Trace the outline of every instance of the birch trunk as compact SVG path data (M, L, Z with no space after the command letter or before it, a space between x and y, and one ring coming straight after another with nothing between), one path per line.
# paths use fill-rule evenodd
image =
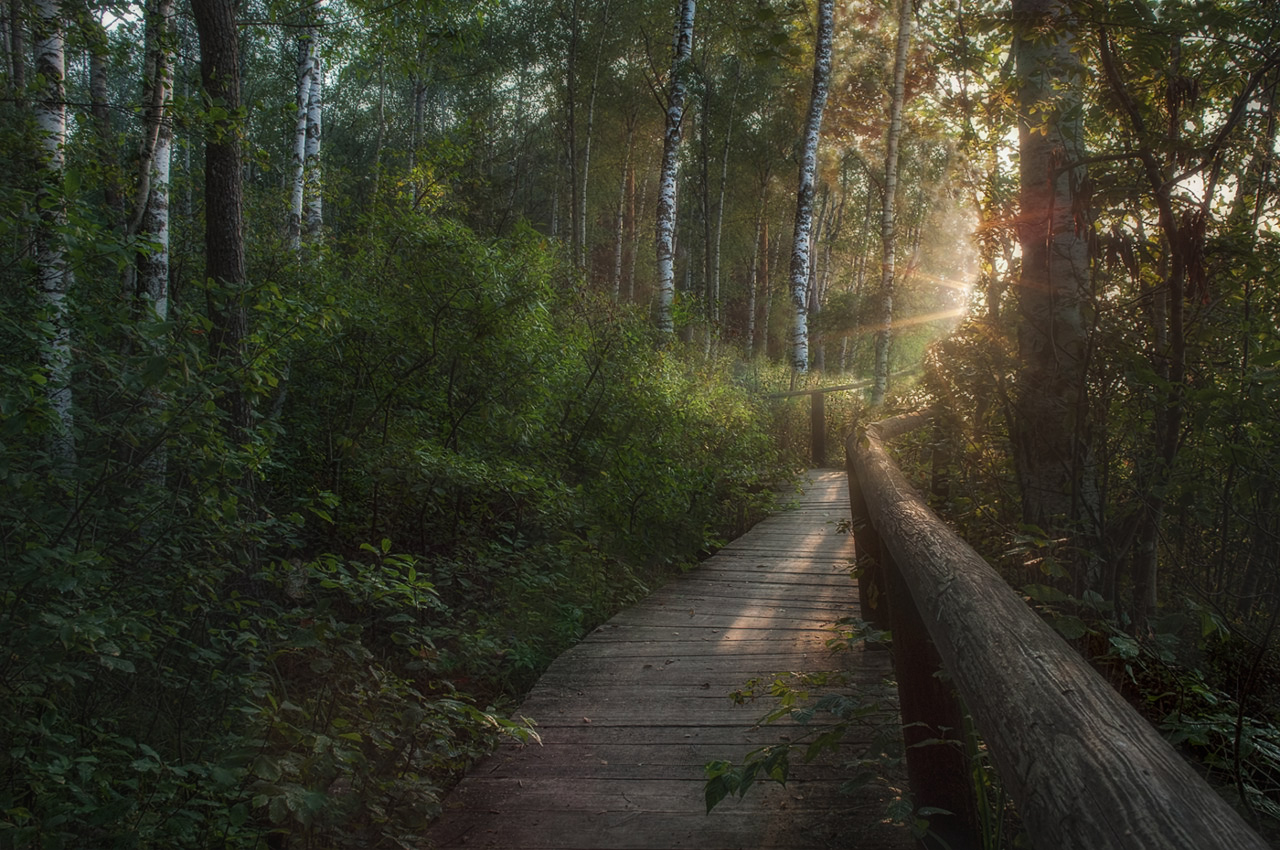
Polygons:
M323 68L317 45L317 33L313 28L311 41L312 45L311 80L308 93L305 141L305 175L306 203L304 231L308 237L315 238L320 232L323 225L323 214L322 177L320 156L322 136Z
M807 313L807 297L817 157L821 126L831 73L834 0L819 0L817 33L811 101L804 136L804 143L800 173L790 271L791 298L792 302L791 360L794 372L802 373L808 370L809 348Z
M886 139L886 150L881 222L881 236L882 248L879 313L875 343L871 405L877 406L883 403L888 385L895 273L896 197L899 150L905 94L905 73L911 34L913 7L912 0L900 0L897 41L890 109L890 122Z
M695 0L681 0L680 11L675 30L675 47L671 71L656 221L657 296L655 308L655 325L662 334L669 335L674 332L673 309L675 289L674 255L679 161L679 152L686 95L685 72L692 50L694 21L696 6Z
M33 39L35 54L34 71L44 84L34 103L34 115L44 153L44 178L37 197L39 219L34 246L40 295L49 332L40 352L45 381L45 395L52 419L51 457L64 471L74 465L76 458L71 372L73 361L71 341L71 320L68 299L73 280L67 261L66 250L59 232L66 225L67 216L62 184L65 163L64 150L67 131L65 93L65 56L62 11L59 0L37 0L34 6Z
M308 138L310 91L313 79L314 35L309 33L298 40L297 55L295 109L295 124L293 146L293 167L288 228L290 247L296 254L301 248L302 221L306 182L306 151Z
M150 248L138 257L138 290L154 318L162 322L168 318L170 250L170 185L173 135L172 110L174 84L175 0L153 0L146 11L149 53L146 63L147 77L145 81L144 137L140 158L134 220L131 229L150 242Z
M1084 178L1084 167L1063 168L1063 163L1079 163L1084 157L1080 94L1085 75L1075 44L1071 11L1063 0L1015 0L1012 9L1019 108L1020 188L1017 227L1022 256L1018 290L1018 345L1020 362L1013 422L1013 445L1023 504L1023 520L1048 532L1064 528L1074 515L1084 470L1084 447L1081 437L1087 334L1082 308L1089 278L1087 238L1075 217L1078 190ZM1077 593L1095 584L1092 577L1077 577Z

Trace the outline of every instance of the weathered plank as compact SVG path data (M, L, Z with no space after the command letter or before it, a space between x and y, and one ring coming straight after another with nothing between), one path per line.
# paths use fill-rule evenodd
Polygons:
M833 634L822 625L856 613L856 591L846 570L852 559L852 539L835 528L849 513L843 474L818 472L790 511L771 518L700 566L615 618L556 661L517 712L535 720L543 744L505 747L473 768L444 805L444 813L425 838L439 849L486 847L508 850L653 850L753 848L899 850L914 846L906 830L882 822L893 789L872 785L850 796L839 793L844 763L898 723L885 653L853 651L833 655L825 646ZM765 745L802 740L813 731L792 722L760 727L759 720L773 705L767 700L736 706L728 696L754 676L846 669L855 689L884 708L848 737L845 753L810 765L797 763L786 787L760 785L743 800L727 800L707 816L703 799L704 764L715 759L741 760L749 751Z
M891 592L891 608L916 608L920 629L926 629L949 677L971 712L1035 845L1042 850L1130 850L1137 847L1175 850L1263 850L1268 846L1159 734L1024 602L982 558L932 513L889 457L883 444L918 420L902 417L869 426L861 439L850 442L849 453L878 541L867 541L886 554L887 571L900 578L904 593ZM904 643L895 612L895 653Z

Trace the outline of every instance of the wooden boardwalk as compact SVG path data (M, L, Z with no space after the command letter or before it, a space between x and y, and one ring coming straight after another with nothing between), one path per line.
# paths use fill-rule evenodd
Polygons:
M518 712L536 721L542 745L506 746L474 768L445 802L445 812L427 834L428 847L515 850L741 850L843 848L902 850L915 846L905 829L885 824L885 808L893 793L884 783L865 787L853 795L841 794L842 761L855 758L875 730L863 729L841 757L805 765L797 754L787 786L761 782L742 799L726 799L708 816L703 800L704 764L715 759L741 760L750 749L800 736L798 726L756 726L771 700L736 707L728 696L752 677L787 671L850 670L855 686L892 701L894 693L880 684L890 673L888 652L828 653L823 625L857 612L857 591L847 572L853 545L851 536L836 532L836 523L849 516L846 482L842 472L815 472L793 508L763 522L698 567L612 619L554 662ZM883 726L899 722L891 702L879 719Z

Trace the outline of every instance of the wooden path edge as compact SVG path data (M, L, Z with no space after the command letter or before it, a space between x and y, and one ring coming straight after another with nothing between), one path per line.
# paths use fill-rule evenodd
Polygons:
M898 732L896 692L882 683L891 675L888 653L855 651L832 655L826 646L828 623L858 613L856 587L847 574L853 559L853 539L836 528L850 514L845 473L828 469L809 473L790 510L771 516L694 569L607 622L553 663L516 713L534 720L543 744L507 745L475 765L443 803L443 814L425 834L424 849L497 848L501 850L830 850L903 850L915 846L907 829L887 823L886 808L898 789L886 783L868 785L851 795L839 791L848 774L842 762L858 757L871 741ZM760 728L758 721L773 705L764 701L736 707L728 696L754 676L845 669L854 687L884 708L851 738L840 755L805 765L798 756L786 787L766 782L706 813L703 792L705 763L715 759L739 760L756 747L793 740L805 731L794 724Z

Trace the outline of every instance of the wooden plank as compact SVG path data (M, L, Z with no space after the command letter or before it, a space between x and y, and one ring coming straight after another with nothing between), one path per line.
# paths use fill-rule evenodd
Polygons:
M731 850L751 848L903 850L914 845L908 832L882 823L892 789L874 785L851 797L838 794L845 763L897 723L892 691L882 684L889 671L886 653L858 651L832 654L826 646L833 633L821 625L856 613L856 589L843 565L852 559L852 540L836 533L834 520L847 516L847 499L839 472L815 474L797 509L765 521L745 537L596 630L553 664L517 712L534 720L542 745L505 746L475 767L444 804L444 813L425 838L441 850L482 847L510 850ZM787 722L763 728L758 722L774 706L770 699L738 706L728 697L752 677L844 669L852 686L884 709L850 734L844 756L795 766L788 786L760 785L742 801L727 801L707 816L703 799L705 763L719 759L740 759L759 746L806 740L816 729Z
M971 712L1036 847L1042 850L1160 848L1171 850L1265 850L1268 846L1174 749L971 548L932 513L891 460L883 443L912 422L906 416L869 426L863 438L850 444L850 454L875 530L945 665L946 671Z

